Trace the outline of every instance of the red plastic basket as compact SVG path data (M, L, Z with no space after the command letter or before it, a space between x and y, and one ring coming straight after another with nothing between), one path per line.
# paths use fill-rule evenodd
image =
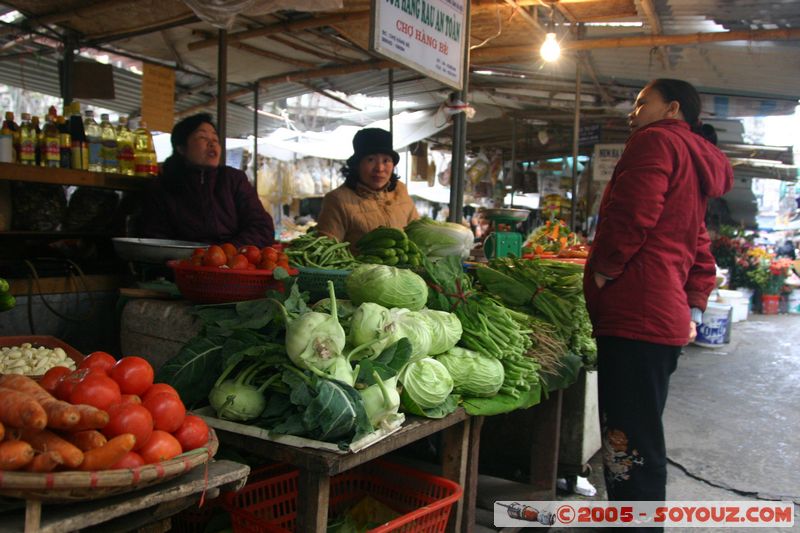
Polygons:
M383 533L396 531L433 533L445 531L452 506L463 494L461 486L450 480L414 469L380 460L375 460L331 478L329 509L329 519L337 517L362 498L368 495L403 515L369 531L373 533ZM296 529L298 487L299 470L293 469L258 482L249 484L239 491L226 495L224 505L230 514L234 533L265 532L283 533L292 532Z
M175 271L175 281L182 295L186 298L196 303L223 303L257 299L265 297L266 292L271 289L284 292L284 282L273 279L273 270L238 270L206 266L200 266L184 263L179 260L171 260L166 263ZM299 273L296 269L288 268L289 275L295 276Z

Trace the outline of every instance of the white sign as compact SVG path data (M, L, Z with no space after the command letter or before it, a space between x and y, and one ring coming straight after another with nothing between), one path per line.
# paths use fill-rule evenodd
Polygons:
M463 60L464 40L468 38L466 34L466 9L465 0L373 0L371 35L372 50L380 54L456 89L461 89L463 85Z
M611 179L614 169L624 150L626 144L595 144L592 162L593 174L593 182L607 182Z

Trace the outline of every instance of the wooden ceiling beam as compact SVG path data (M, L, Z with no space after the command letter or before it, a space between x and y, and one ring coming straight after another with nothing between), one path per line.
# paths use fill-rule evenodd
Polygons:
M266 38L270 40L290 47L294 49L314 56L320 59L335 62L340 61L342 58L332 54L329 54L319 49L315 49L293 41L286 37L277 35L271 35Z
M255 82L260 88L277 83L302 83L309 79L350 74L370 70L379 70L398 67L397 63L387 60L364 62L351 65L337 65L301 71L297 71L265 77L260 79ZM185 116L214 106L218 99L215 97L205 102L177 112L176 116ZM253 93L252 87L226 93L229 101Z
M65 22L74 16L79 16L85 18L91 17L95 15L111 8L118 7L122 4L129 3L127 0L103 0L79 7L51 13L29 19L29 23L37 25L60 24Z
M651 0L639 0L639 3L644 13L651 30L651 34L656 35L662 34L662 28L659 16ZM655 48L655 49L664 70L667 70L668 66L667 54L665 49L662 45Z
M769 30L747 30L723 32L638 36L590 39L575 41L565 41L560 43L562 50L587 50L617 48L650 47L677 45L694 45L717 42L742 41L767 41L800 40L800 28L784 28ZM535 41L527 45L488 47L476 49L471 52L471 59L477 63L516 57L528 57L532 51L541 42Z
M300 84L312 91L317 93L325 97L340 103L354 110L360 112L364 110L354 105L345 99L339 97L333 94L329 90L322 89L315 87L312 84L305 82L300 83Z
M231 47L239 49L254 55L256 55L299 67L306 68L313 68L317 66L316 64L309 62L284 56L276 53L265 50L240 42L229 43Z
M296 32L336 24L359 22L370 17L370 11L345 13L319 17L312 17L290 22L280 22L262 27L229 34L227 38L229 44L246 39L276 34ZM217 37L192 42L188 44L188 49L193 51L214 46L217 44Z
M512 7L515 11L537 34L541 35L546 33L546 29L527 11L523 8L517 0L504 0L506 4Z
M90 43L101 44L156 32L197 22L200 20L194 14L188 15L181 15L165 20L160 20L156 22L122 29L117 29L113 31L88 35L84 36L84 40Z

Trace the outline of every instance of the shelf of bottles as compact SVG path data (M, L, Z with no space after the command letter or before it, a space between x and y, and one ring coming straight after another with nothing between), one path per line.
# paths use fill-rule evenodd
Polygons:
M79 104L75 102L65 107L64 116L57 116L53 106L45 119L45 128L40 128L37 120L26 113L22 113L22 124L16 125L12 112L7 112L0 135L0 180L87 186L125 190L139 190L159 171L151 136L143 123L134 132L128 128L127 117L121 116L118 125L111 125L106 114L102 114L99 125L94 119L93 112L88 109L82 117Z

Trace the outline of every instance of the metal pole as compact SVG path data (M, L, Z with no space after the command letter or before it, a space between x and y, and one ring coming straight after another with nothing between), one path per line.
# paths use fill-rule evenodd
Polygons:
M73 99L73 85L72 81L73 75L74 56L76 41L73 35L69 33L64 41L64 50L61 71L61 95L65 106L71 103Z
M254 130L253 159L253 184L257 185L258 155L259 121L259 85L257 81L254 87L254 92L253 96L254 100Z
M217 127L220 144L223 163L225 162L226 126L227 82L227 30L219 30L218 41L218 65L217 76L218 80L217 101Z
M450 205L450 211L448 220L452 222L461 223L463 216L464 174L466 135L466 115L463 111L454 115L453 128L453 140L451 170ZM463 84L461 91L456 95L463 103L468 103L470 53L469 41L470 29L470 2L465 2L466 22L463 34L464 38L464 52L462 72Z
M393 70L391 67L388 71L388 78L389 112L389 130L393 135L393 105L394 95L393 74Z
M576 75L575 98L575 104L573 130L572 169L571 206L571 219L570 228L574 231L576 230L577 210L577 174L579 143L580 111L581 87L581 62L576 55Z
M516 157L517 131L517 119L512 117L512 126L511 167L509 175L510 176L511 194L511 207L513 207L513 203L515 190ZM505 197L505 189L504 187L503 196L503 200Z

